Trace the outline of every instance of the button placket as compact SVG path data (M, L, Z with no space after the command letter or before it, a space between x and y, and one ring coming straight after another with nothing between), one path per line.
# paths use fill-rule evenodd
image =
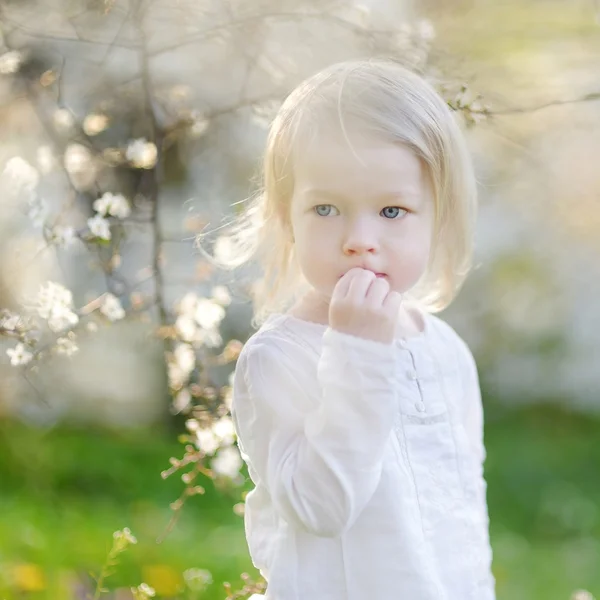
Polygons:
M412 364L412 368L407 371L406 375L409 380L415 382L417 386L419 394L419 401L415 403L415 407L418 412L422 413L426 413L426 406L424 402L423 393L422 387L420 383L415 360L414 354L409 350L410 355Z

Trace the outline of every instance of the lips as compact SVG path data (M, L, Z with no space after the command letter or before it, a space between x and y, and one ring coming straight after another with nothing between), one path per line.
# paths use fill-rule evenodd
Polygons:
M376 276L376 277L381 278L387 277L387 274L374 272ZM341 275L340 275L338 279L344 276L345 274L345 273ZM368 268L360 267L370 271L372 270L370 269L366 269Z

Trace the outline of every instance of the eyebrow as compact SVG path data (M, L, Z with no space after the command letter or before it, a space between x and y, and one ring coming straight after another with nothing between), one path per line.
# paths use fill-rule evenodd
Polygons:
M386 200L395 201L402 200L403 202L410 201L414 202L419 200L419 196L410 190L406 189L407 190L388 191L379 195L374 199L378 201ZM320 198L335 200L344 200L344 195L338 193L330 190L324 190L313 188L309 188L300 192L304 196L317 196Z

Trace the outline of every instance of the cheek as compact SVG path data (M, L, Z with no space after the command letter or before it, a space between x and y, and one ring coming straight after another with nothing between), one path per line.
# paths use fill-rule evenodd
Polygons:
M430 246L422 236L416 235L403 240L396 248L394 253L398 259L394 261L393 271L398 280L408 283L414 283L421 275L426 268L429 260Z

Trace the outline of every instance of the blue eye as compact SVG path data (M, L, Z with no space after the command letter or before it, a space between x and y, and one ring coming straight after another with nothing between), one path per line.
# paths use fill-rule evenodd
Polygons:
M315 205L314 209L317 214L321 216L327 216L330 214L330 210L333 208L332 205L327 204L323 204L321 205ZM326 210L321 210L321 209L325 209Z
M406 210L402 208L393 206L389 206L384 208L381 212L382 215L389 219L394 219L399 216L400 212L401 211L406 212Z

